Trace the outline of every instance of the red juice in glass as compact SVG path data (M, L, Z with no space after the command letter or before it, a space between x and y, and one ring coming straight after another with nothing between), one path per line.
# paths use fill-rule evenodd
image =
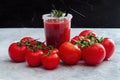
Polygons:
M57 18L59 17L55 18L57 17L49 17L49 14L45 14L44 16L43 14L44 23L44 27L45 31L46 41L47 45L51 45L57 48L59 48L59 47L62 43L70 40L70 36L71 22L72 15L70 14L66 15L68 16L62 17Z

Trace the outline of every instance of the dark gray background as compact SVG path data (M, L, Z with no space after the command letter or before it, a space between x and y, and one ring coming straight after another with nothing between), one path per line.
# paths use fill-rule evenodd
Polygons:
M0 0L0 26L1 28L6 27L35 27L35 28L39 27L43 27L42 16L42 14L50 12L53 8L54 9L51 5L53 2L57 9L62 9L60 10L66 11L64 4L62 4L61 0ZM120 27L120 0L64 0L66 5L79 12L86 16L84 17L83 17L78 14L77 14L71 10L69 10L69 13L73 14L74 18L73 16L72 23L72 27L76 27L93 28L98 28L100 27L105 28L109 28L111 27L116 28Z

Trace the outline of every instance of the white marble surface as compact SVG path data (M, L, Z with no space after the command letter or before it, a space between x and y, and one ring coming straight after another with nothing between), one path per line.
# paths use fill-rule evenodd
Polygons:
M113 39L116 45L116 49L113 56L111 57L109 61L106 61L101 64L97 66L87 66L84 64L80 62L76 65L72 66L68 66L61 64L59 65L57 69L51 70L46 70L42 68L42 66L34 68L31 68L27 66L26 62L22 63L15 63L11 62L9 57L8 54L8 46L12 43L10 42L16 41L20 39L25 36L30 36L35 38L39 38L43 41L45 40L44 36L44 32L43 28L17 28L19 29L13 28L1 28L0 31L0 80L120 80L120 49L119 51L120 45L120 31L119 27L118 29L102 29L98 28L96 29L90 28L93 30L100 36L106 36ZM75 28L77 29L72 29L71 33L71 37L75 36L75 35L79 34L79 32L85 29L89 29L87 28Z

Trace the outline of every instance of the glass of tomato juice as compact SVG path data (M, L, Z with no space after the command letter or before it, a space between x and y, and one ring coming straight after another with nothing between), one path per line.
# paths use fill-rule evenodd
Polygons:
M46 44L49 45L51 45L55 47L55 48L59 48L59 47L62 43L70 40L70 35L71 27L71 23L72 15L71 14L67 14L67 16L57 17L50 16L50 14L45 14L41 17L43 18L44 26L46 40Z

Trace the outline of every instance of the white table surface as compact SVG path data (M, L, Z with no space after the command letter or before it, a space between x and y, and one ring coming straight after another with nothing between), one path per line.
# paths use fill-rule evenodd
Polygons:
M8 54L8 47L12 42L20 40L22 37L26 36L30 36L34 38L40 38L41 41L43 41L45 40L44 33L44 29L42 28L1 28L0 31L0 80L120 80L120 43L120 28L114 29L107 28L109 29L102 28L104 29L99 28L95 29L96 28L91 28L91 30L95 31L99 36L108 37L114 40L116 47L116 49L113 56L111 57L109 61L105 61L99 65L97 66L87 66L83 64L80 62L76 65L72 66L68 66L61 64L59 65L57 69L51 70L46 70L42 68L42 66L34 68L31 68L27 66L26 62L20 63L15 63L11 62L9 57ZM85 29L90 29L88 28L77 28L71 30L71 37L72 37L79 34L79 32Z

